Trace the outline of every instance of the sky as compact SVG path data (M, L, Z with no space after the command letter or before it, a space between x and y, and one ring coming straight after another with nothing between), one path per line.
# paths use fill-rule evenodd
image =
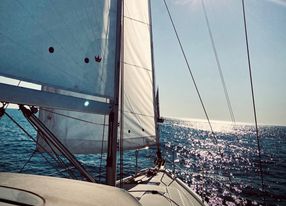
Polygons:
M246 0L245 5L251 63L258 122L259 124L286 125L286 4L286 0ZM241 0L204 0L224 77L227 87L236 122L254 123L249 76L243 24ZM162 116L167 117L198 119L206 119L181 52L165 8L162 1L152 1L153 35L155 63L156 81L160 91L160 107ZM207 28L202 9L201 0L167 0L172 15L201 95L211 120L229 121L231 120L219 75Z

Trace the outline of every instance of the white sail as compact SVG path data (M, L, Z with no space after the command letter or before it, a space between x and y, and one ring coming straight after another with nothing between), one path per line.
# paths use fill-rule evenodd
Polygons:
M91 113L87 113L54 109L47 109L41 108L39 118L53 133L69 150L71 152L75 154L92 154L99 153L107 150L108 124L108 115L102 115ZM60 90L56 90L52 88L47 87L43 87L42 90L52 92L59 94L67 95L71 95L71 93L66 91ZM37 150L42 151L41 147L43 147L50 152L50 148L45 144L40 135L38 133L38 140L41 146ZM72 95L76 95L81 98L90 98L90 96L79 94L73 94Z
M124 87L124 106L123 110L124 118L123 132L124 144L124 149L136 149L155 144L155 133L153 87L151 44L150 30L149 9L148 0L129 0L125 0L124 11L124 19L122 31L123 37L122 44L122 58L123 56L122 68L124 76L121 82ZM106 152L107 146L108 124L108 117L107 115L104 122L104 116L92 114L87 114L76 112L52 110L53 113L41 110L40 118L45 124L64 144L68 149L74 153L97 153L102 151ZM50 91L62 94L69 94L61 90L55 90L45 87L45 91ZM90 122L95 122L100 124L87 123L78 119L86 120ZM81 94L80 98L85 98ZM67 118L69 116L76 118Z
M152 60L150 20L149 15L149 0L124 0L124 8L123 47L123 68L124 78L122 78L124 90L123 113L124 117L123 134L123 145L124 149L129 149L142 148L156 143L156 137L154 115L153 76Z
M85 1L71 0L51 1L41 0L35 1L17 0L1 0L0 7L0 75L38 84L80 93L112 98L114 95L114 82L116 31L117 0L107 0L103 1L97 0Z

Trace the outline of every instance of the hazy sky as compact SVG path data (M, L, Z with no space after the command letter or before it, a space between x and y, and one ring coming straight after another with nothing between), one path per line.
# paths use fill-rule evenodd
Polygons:
M245 4L249 35L249 42L258 119L258 123L286 125L286 4L286 0L246 0ZM253 113L245 44L241 0L205 0L206 8L209 15L209 19L216 45L218 54L227 86L235 117L238 122L254 122ZM156 77L160 90L161 115L166 117L205 118L204 114L177 42L165 9L163 1L152 1L153 25L155 55ZM213 52L202 9L201 0L167 0L197 83L211 120L230 120L229 114Z

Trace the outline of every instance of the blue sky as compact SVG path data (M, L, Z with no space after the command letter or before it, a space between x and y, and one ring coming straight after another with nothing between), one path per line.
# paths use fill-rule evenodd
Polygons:
M249 35L249 42L256 102L258 122L264 124L286 125L286 4L286 0L246 0L245 4ZM206 7L221 64L235 116L237 122L247 122L251 123L254 121L253 114L244 33L241 0L205 0ZM160 89L160 100L162 116L201 119L205 118L203 111L181 53L165 9L163 1L152 1L154 48L157 84ZM200 0L167 0L182 42L207 110L211 119L226 121L230 120L229 114L213 52Z

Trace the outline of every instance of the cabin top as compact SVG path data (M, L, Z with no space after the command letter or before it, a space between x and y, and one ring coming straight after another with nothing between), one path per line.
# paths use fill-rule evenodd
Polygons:
M6 173L0 173L0 204L2 203L10 205L38 205L36 206L45 205L47 206L52 205L80 205L84 206L91 205L118 205L135 206L142 205L134 197L127 192L121 189L104 185L91 183L80 181L60 178L22 174Z

